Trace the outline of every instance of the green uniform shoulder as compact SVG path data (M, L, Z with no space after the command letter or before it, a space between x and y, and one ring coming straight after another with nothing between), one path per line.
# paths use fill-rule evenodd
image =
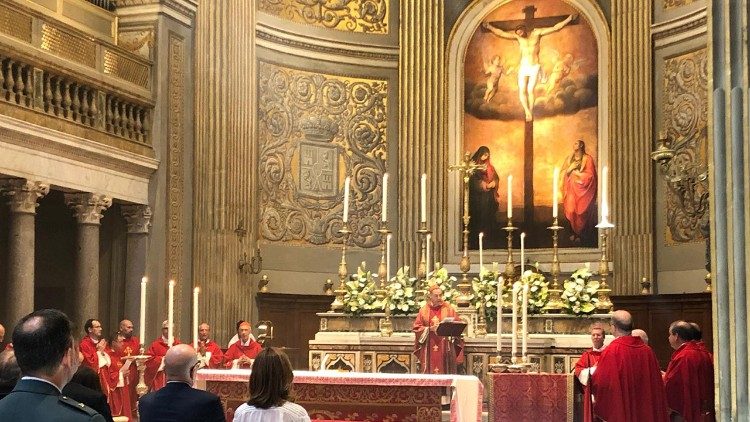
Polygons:
M59 402L63 404L67 407L71 407L92 417L99 415L95 410L73 399L63 395L59 397Z

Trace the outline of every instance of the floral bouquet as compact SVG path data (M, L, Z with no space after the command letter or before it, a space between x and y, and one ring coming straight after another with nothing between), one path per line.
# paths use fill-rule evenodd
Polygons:
M414 277L409 277L409 267L406 266L399 269L394 277L390 281L388 289L390 308L393 314L412 314L417 312L419 308L415 292L415 285L418 280Z
M564 289L561 298L564 305L564 312L576 315L590 314L594 312L599 301L598 300L596 293L600 286L599 282L591 278L592 274L587 266L576 271L563 283Z
M548 286L549 284L541 273L526 270L521 277L521 281L522 285L528 283L529 287L528 300L528 313L533 314L542 313L542 310L548 302ZM522 294L521 289L518 294Z
M449 275L447 270L436 263L436 270L428 274L428 280L432 283L434 283L441 287L443 294L443 300L450 303L455 303L455 299L459 296L459 292L454 287L457 281L455 277ZM420 306L424 305L424 302L420 302Z
M505 298L508 289L504 284L504 279L501 277L497 267L497 263L493 263L492 269L488 270L484 268L480 269L479 278L472 279L472 291L471 306L479 310L484 303L486 321L495 321L497 314L497 290L498 282L503 284L501 295Z
M349 281L345 282L344 307L344 312L349 314L358 315L376 310L378 306L382 309L382 303L379 306L375 292L375 284L372 280L372 275L370 271L366 269L364 261L361 266L357 270L357 274L351 276Z

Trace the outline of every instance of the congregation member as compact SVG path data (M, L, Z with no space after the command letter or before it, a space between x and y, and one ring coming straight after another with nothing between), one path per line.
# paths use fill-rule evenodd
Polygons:
M615 339L604 349L590 381L594 397L594 416L608 422L629 422L638 421L665 422L669 420L664 387L658 362L654 352L640 337L632 336L633 325L631 316L627 311L619 310L612 313L611 322Z
M189 344L178 344L169 349L164 358L164 370L167 381L165 387L157 391L153 391L143 396L139 401L140 422L166 422L170 421L189 422L225 422L224 410L219 397L211 393L192 388L199 363L196 352Z
M593 418L592 409L593 403L591 399L591 391L589 381L590 376L594 371L604 349L605 333L604 328L600 325L596 324L591 327L591 334L592 348L583 352L581 356L576 363L574 370L574 374L578 379L583 387L583 422L592 422Z
M123 354L127 356L140 355L141 340L138 337L134 335L134 327L133 322L127 319L123 319L119 325L118 333L122 335ZM128 372L128 382L129 394L131 402L131 414L136 414L137 398L136 387L139 381L138 377L139 377L138 371L134 369Z
M249 322L243 321L240 325L238 331L239 341L231 345L224 356L225 363L224 364L226 368L250 368L253 360L262 351L262 346L250 336L251 326Z
M95 319L90 319L85 322L84 327L85 336L81 340L79 344L79 349L83 356L82 364L86 365L95 371L99 375L101 386L101 390L106 392L108 383L108 369L105 367L109 364L109 360L105 350L107 344L106 340L102 338L102 326L99 320Z
M133 415L131 406L130 387L130 372L138 372L134 365L131 369L133 363L133 359L127 359L125 354L122 334L118 332L111 336L109 345L105 350L110 360L108 367L108 389L106 392L113 416L124 416L131 419Z
M714 409L714 371L712 358L707 350L697 343L695 328L685 321L675 321L670 325L668 339L670 346L675 350L670 361L664 377L664 381L668 406L674 417L678 417L687 422L703 422L715 420Z
M98 375L89 367L85 365L80 365L77 371L73 376L71 380L62 390L63 395L82 403L90 407L100 414L108 422L113 422L113 418L107 397L101 389Z
M422 373L439 374L455 374L459 365L463 364L464 358L463 348L464 343L462 338L453 338L452 343L446 337L438 335L436 331L440 322L449 318L458 320L457 314L454 308L442 299L443 291L439 285L433 284L429 288L428 302L419 311L413 325L413 331L415 335L414 352L420 364Z
M19 367L13 350L8 350L0 352L0 399L1 399L8 395L13 389L21 376L21 371Z
M649 339L647 334L645 330L639 329L633 329L631 333L632 336L640 337L644 344L648 345L649 343Z
M252 366L252 375L249 382L249 391L250 397L248 401L237 408L234 415L234 422L309 422L310 418L304 408L297 404L292 402L293 371L288 357L281 349L270 347L264 349L259 353Z
M198 336L198 357L201 369L204 367L212 369L216 369L221 367L223 360L223 353L219 345L210 338L210 326L205 322L199 325Z
M5 421L85 422L105 422L104 418L89 406L62 395L61 390L71 379L80 365L79 356L72 333L70 321L66 315L58 310L43 309L24 316L17 324L13 331L12 339L15 354L22 376L11 393L0 401L0 420Z
M145 374L145 382L149 388L149 391L156 391L163 387L166 381L163 362L164 357L169 349L168 338L168 321L164 320L162 324L162 335L153 341L145 354L152 356L146 363ZM181 344L179 340L176 336L173 340L173 345Z

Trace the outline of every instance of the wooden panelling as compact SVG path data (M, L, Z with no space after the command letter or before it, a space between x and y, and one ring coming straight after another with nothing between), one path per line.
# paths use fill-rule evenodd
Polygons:
M288 348L287 351L294 369L308 370L308 342L314 338L319 329L319 319L316 314L327 311L334 297L323 295L304 295L265 293L257 293L256 298L260 320L268 320L272 322L274 327L274 335L273 346Z
M671 357L673 350L670 346L667 338L669 325L676 320L683 320L699 324L703 334L703 339L708 349L712 350L713 343L711 297L710 293L689 294L650 295L632 296L615 296L611 298L615 305L614 309L623 309L628 311L632 314L635 328L641 328L649 334L649 344L654 350L659 360L661 368L665 369Z

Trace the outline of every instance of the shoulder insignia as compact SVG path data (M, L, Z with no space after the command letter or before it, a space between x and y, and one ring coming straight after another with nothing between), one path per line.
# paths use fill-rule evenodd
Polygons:
M79 402L73 399L63 395L64 396L60 396L59 401L65 405L76 409L89 415L89 416L93 416L98 415L98 412L82 403Z

